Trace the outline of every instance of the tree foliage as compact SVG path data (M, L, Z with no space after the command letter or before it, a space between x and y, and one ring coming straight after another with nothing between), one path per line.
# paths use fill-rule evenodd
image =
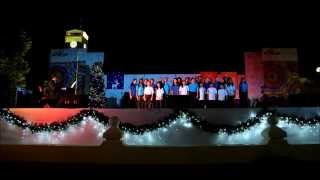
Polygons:
M32 41L30 37L24 32L21 32L18 37L18 39L15 47L11 47L0 53L0 74L7 76L10 81L11 85L11 87L25 87L26 85L26 76L29 72L30 70L29 65L25 58L28 52L31 50L32 46Z

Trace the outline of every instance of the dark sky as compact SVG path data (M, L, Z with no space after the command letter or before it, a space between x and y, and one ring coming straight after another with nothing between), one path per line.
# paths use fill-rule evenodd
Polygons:
M213 13L209 11L193 11L181 12L177 10L168 11L129 11L121 9L118 11L95 13L88 15L77 15L41 14L42 19L36 16L16 17L2 21L3 31L12 33L14 29L24 27L33 37L33 49L29 59L32 67L31 78L35 82L43 79L47 72L49 49L54 48L64 48L64 30L81 27L89 33L89 51L105 51L105 70L116 70L133 73L140 72L168 73L185 72L196 72L201 70L234 71L242 72L244 68L243 61L243 52L258 49L262 47L298 47L299 51L301 72L305 73L313 71L318 62L319 40L319 29L310 18L288 15L280 16L264 15L254 19L252 14L228 16L224 13Z

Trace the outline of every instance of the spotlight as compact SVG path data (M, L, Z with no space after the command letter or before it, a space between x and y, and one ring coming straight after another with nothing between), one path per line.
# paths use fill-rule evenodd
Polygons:
M320 73L320 66L316 68L316 72L319 73Z

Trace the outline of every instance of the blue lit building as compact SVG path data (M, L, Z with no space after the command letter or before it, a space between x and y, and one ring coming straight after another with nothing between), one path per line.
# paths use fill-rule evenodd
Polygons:
M49 78L55 77L62 87L67 88L71 88L76 89L77 94L81 94L82 95L87 94L89 88L90 68L91 65L97 62L104 62L104 52L89 52L87 48L88 48L88 43L89 37L86 32L81 30L74 29L72 30L66 31L65 40L65 49L52 49L50 53L49 72Z

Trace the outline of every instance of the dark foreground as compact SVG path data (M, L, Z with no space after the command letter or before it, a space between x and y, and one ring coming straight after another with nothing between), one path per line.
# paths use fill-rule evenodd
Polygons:
M300 161L286 158L274 157L266 157L251 163L227 164L188 165L183 164L177 165L111 165L102 164L62 163L48 163L44 162L40 163L30 162L1 162L1 175L11 177L15 176L20 177L30 177L42 179L45 177L55 178L64 177L84 177L88 178L97 177L103 177L103 179L107 179L111 177L118 178L152 179L157 178L162 178L171 179L171 177L183 178L188 177L198 177L196 178L207 177L213 179L221 177L232 177L255 178L255 179L285 177L283 178L294 177L304 178L308 177L319 176L320 162L314 162Z

